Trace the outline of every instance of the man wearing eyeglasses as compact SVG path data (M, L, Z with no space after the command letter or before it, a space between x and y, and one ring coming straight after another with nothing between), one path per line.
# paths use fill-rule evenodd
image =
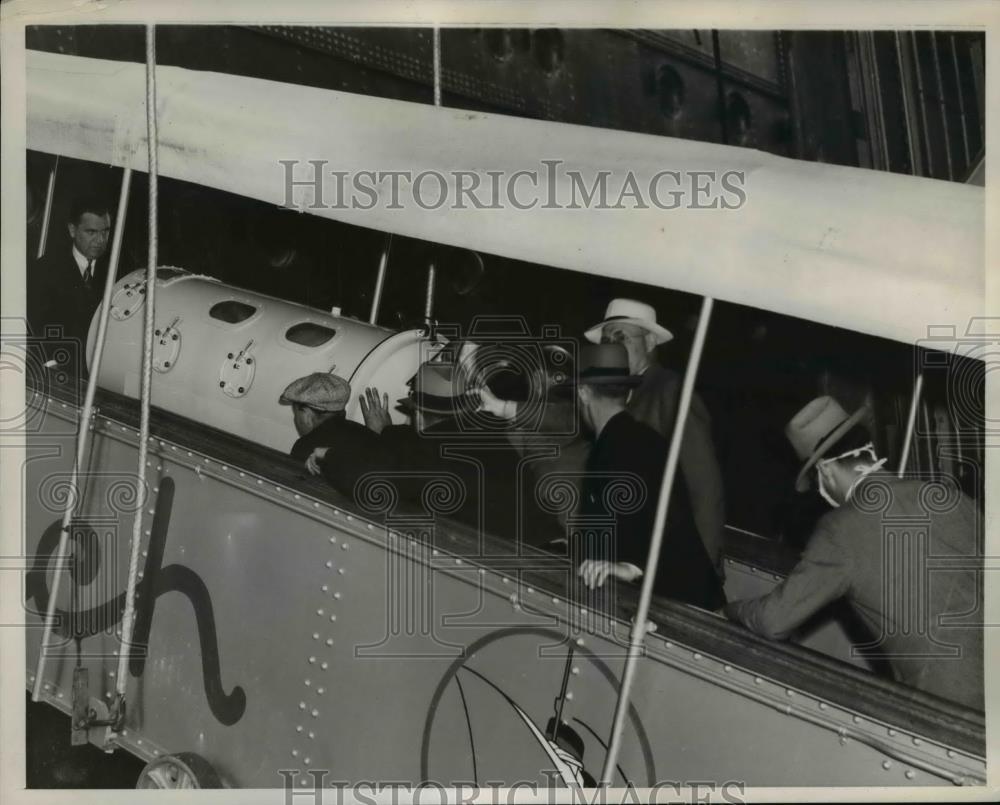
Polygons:
M677 373L659 364L655 356L655 349L673 338L671 332L658 323L654 307L636 300L619 298L609 303L603 320L585 332L585 338L594 343L620 343L627 350L630 374L641 376L642 380L627 398L627 410L637 420L651 427L669 441L674 429L682 379ZM696 393L692 398L681 447L679 465L688 492L697 530L714 565L721 570L725 519L722 477L712 438L710 414Z
M887 660L897 681L974 708L983 709L983 601L979 576L982 562L979 538L982 522L974 503L948 478L938 480L902 479L882 471L884 465L862 424L869 413L865 407L850 416L829 396L812 401L789 422L785 434L804 463L795 482L799 493L808 489L814 473L818 493L834 508L820 519L798 564L780 585L763 597L730 603L725 614L759 634L774 639L785 639L825 605L845 596L873 635L864 653Z

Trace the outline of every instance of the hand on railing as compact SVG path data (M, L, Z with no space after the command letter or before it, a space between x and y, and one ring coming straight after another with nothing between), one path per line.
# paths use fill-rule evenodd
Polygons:
M322 471L320 464L324 458L329 448L323 447L319 447L314 449L307 459L305 463L307 470L313 475L320 475Z

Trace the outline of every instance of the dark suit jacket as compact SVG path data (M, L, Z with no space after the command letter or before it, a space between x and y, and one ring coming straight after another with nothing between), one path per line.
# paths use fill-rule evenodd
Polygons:
M668 443L650 427L635 420L628 412L622 411L607 422L593 446L587 464L587 475L583 484L582 517L595 523L610 516L615 524L615 545L602 545L600 540L593 540L589 548L578 549L579 555L631 563L644 570L646 564L668 447ZM679 472L675 478L654 587L657 594L714 610L725 602L720 581L697 531L684 481ZM627 484L629 475L637 476L640 488L637 496L624 491L621 480ZM593 535L595 530L584 527Z
M724 541L725 512L722 476L712 438L710 414L699 396L693 395L680 452L680 469L690 495L690 503L699 534L715 565L720 565ZM678 373L653 363L643 375L641 384L631 393L626 408L638 421L648 425L668 441L673 433L682 380Z
M48 327L63 327L61 339L46 340L45 349L46 359L56 358L58 341L69 342L70 350L78 357L73 361L79 368L80 374L85 374L87 339L92 318L101 302L107 266L105 257L95 262L94 275L88 288L84 283L81 273L73 257L71 245L52 246L43 258L29 265L27 280L27 307L29 328L36 338L45 338Z
M396 425L386 427L379 436L354 422L328 422L318 439L327 440L331 448L322 464L324 477L338 490L353 497L362 507L369 507L376 498L373 482L388 485L403 504L424 514L451 518L490 534L513 540L519 535L530 542L547 540L535 536L534 531L551 530L548 539L558 536L554 521L539 510L531 492L530 480L519 472L520 456L508 442L494 439L487 445L470 434L456 434L455 423L447 419L420 433L410 426ZM298 443L293 451L309 455Z

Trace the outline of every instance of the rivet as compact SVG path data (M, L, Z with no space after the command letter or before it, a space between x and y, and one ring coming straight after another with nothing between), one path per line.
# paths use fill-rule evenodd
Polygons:
M922 742L920 738L916 737L914 737L912 743L916 746L918 746L922 744Z
M572 675L579 675L580 672L579 667L573 667L571 671Z
M280 493L282 490L280 486L275 486L275 491L276 493Z
M338 600L341 599L341 594L340 592L336 592L333 594L333 598Z
M822 710L826 710L829 706L824 702L820 702L818 707Z
M485 571L486 572L484 568L479 568L479 571L478 571L480 575L485 575Z
M341 545L342 549L343 550L349 550L349 545L348 543L344 543Z
M150 515L154 515L155 513L155 511L153 509L149 509L147 513Z
M881 763L883 769L887 770L891 768L891 761L887 760L886 760Z
M948 758L954 758L957 754L953 751L955 750L948 749L946 753Z
M845 746L847 743L847 738L844 736L840 736L839 741L840 745Z
M372 530L374 530L374 526L372 523L368 523L367 525L367 529L371 531Z
M322 616L324 614L324 610L321 608L317 610L317 614L318 616Z
M763 682L762 678L758 676L754 678L754 684L759 685Z
M305 702L300 702L299 705L299 709L301 710L305 710L306 706Z
M724 665L724 669L723 667L724 672L728 673L732 671L732 666L728 665Z
M432 549L432 555L436 556L439 555L439 551L436 549Z
M312 637L314 640L318 640L319 638L319 634L317 633L313 633Z
M502 577L502 583L505 584L509 584L509 579L506 577Z
M143 743L142 739L138 739L136 744L141 746Z
M112 693L110 691L105 693L105 698L109 699L109 701L112 697Z
M259 478L255 481L258 485L262 485L263 484L263 480Z
M534 589L530 587L527 588L527 592L528 594L532 594L534 593Z
M108 674L109 678L115 678L116 672L114 671L110 671Z
M294 496L295 501L296 500L300 500L302 496L296 493Z
M904 774L905 778L911 780L915 778L915 773L911 770L907 770Z
M346 518L349 521L353 521L353 519L354 519L352 515L348 514Z
M573 698L573 693L571 692L567 692L566 695L566 700L572 700Z
M581 615L585 615L587 611L586 608L582 607L580 609L580 613Z
M702 655L699 653L695 652L693 655L694 660L698 660L702 659Z
M63 698L63 692L61 691L60 690L57 694L57 698Z
M582 637L578 637L580 638L577 638L576 643L579 647L584 645L584 640Z
M669 641L664 641L664 644L665 648L671 648L673 644Z
M455 560L455 564L457 565L461 565L462 564L462 560L460 558L456 558Z
M330 537L328 541L332 544L336 543L336 537Z
M321 591L325 593L328 592L328 585L322 585L321 587Z
M316 662L316 658L315 656L311 656L308 658L308 662L311 664L312 664Z
M319 713L320 712L316 709L313 709L311 712L312 717L318 717Z
M304 680L304 684L307 686L311 686L311 680L307 678Z
M223 471L228 471L228 466L224 464L220 466Z
M292 751L291 749L291 754L293 757L297 757L299 753L297 749L293 749Z
M326 645L328 646L332 646L334 641L333 640L332 638L328 638L326 641Z
M317 689L317 694L319 695L323 695L325 692L325 688L321 687Z
M888 734L891 738L892 737L897 735L897 731L895 729L889 728L888 730Z
M313 502L313 508L319 509L319 503L317 502Z
M554 605L558 604L558 599L555 597L554 596L551 600Z
M342 575L345 574L345 569L343 568L339 568L337 573Z
M786 695L790 697L794 696L795 692L791 689L786 689Z
M315 733L311 731L309 731L308 734L308 738L310 739L314 739L315 737Z
M861 719L860 716L856 715L853 717L853 721L856 725L857 724L861 723Z
M321 669L326 670L328 667L328 663L324 661L324 662L321 663Z
M333 566L333 562L328 560L325 564L327 568L332 568Z

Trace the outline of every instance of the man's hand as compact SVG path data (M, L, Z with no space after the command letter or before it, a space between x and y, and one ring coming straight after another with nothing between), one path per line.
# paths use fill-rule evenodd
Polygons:
M314 450L307 459L305 463L307 470L313 475L320 475L322 471L320 464L323 460L329 448L324 447L314 448Z
M392 424L391 416L389 410L389 401L387 393L380 395L376 388L368 387L359 399L362 414L366 427L379 435L385 427Z
M504 420L511 420L516 416L517 408L517 403L512 401L505 401L498 398L484 385L475 390L479 393L480 401L479 410L490 414Z
M614 563L607 560L586 560L580 564L578 574L589 588L601 587L609 576L613 576L625 582L631 582L639 578L643 574L640 569L629 563L622 562Z

